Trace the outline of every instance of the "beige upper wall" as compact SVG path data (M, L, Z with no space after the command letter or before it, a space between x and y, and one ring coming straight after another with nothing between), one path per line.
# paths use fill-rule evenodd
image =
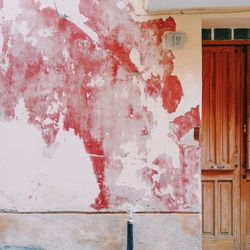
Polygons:
M224 27L237 28L250 28L250 11L245 11L247 12L229 13L223 13L217 14L219 13L213 14L206 14L200 15L203 29L204 28Z
M135 12L138 18L147 16L152 18L152 16L157 16L170 15L182 20L184 20L188 17L192 19L192 17L195 25L198 22L200 22L202 28L226 27L237 28L241 27L242 28L250 28L250 7L218 8L208 8L196 9L178 10L160 11L153 13L148 13L144 7L143 0L134 0ZM191 28L195 28L194 26Z
M218 7L222 8L222 7L226 8L230 7L249 6L249 0L226 0L228 1L220 0L211 0L207 1L201 0L188 0L190 1L182 0L170 1L164 0L166 1L158 0L146 0L145 3L145 9L150 12L153 11L162 11L174 9L180 9L201 8L211 8Z

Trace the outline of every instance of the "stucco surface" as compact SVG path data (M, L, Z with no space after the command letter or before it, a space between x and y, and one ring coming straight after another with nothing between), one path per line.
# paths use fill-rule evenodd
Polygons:
M1 0L0 5L1 22L0 31L0 49L1 53L0 68L0 192L1 196L0 209L18 211L94 211L98 210L115 211L132 209L138 211L200 211L200 173L199 168L200 148L197 142L193 140L193 128L200 123L200 99L201 95L200 68L200 24L194 17L135 17L133 3L126 0L75 1ZM162 33L173 31L187 32L188 41L185 48L179 51L164 50L162 46Z
M71 215L67 214L35 215L12 215L0 215L0 246L8 246L31 247L46 250L81 250L125 250L127 238L127 222L128 216L119 214L79 214ZM180 249L191 250L196 250L200 249L200 215L182 214L177 215L171 214L142 214L133 216L134 224L134 250L176 250Z

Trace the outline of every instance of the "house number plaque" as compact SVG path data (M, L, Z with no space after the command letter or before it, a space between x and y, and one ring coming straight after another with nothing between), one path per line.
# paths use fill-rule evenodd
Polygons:
M181 32L165 32L163 35L163 47L168 50L179 49L184 48L187 41L187 37L185 33Z

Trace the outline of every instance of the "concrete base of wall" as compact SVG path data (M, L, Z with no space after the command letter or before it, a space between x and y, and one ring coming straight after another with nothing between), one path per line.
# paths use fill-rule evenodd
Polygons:
M125 250L127 242L127 225L128 215L124 214L0 214L0 249L5 249L4 246L28 247L46 250L73 250L77 249L82 250ZM200 214L137 214L133 216L134 224L134 250L177 250L181 249L192 250L196 250L201 249L200 218Z

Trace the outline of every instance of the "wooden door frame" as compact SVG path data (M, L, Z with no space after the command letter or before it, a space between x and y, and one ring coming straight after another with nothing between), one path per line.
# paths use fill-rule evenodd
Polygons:
M240 188L240 195L239 199L240 209L240 232L235 233L240 236L240 247L239 244L235 244L241 248L239 249L246 249L247 243L247 223L246 225L247 207L246 198L248 193L247 192L247 179L243 179L242 175L246 173L244 168L242 166L243 162L246 162L246 137L243 130L243 124L246 124L247 116L247 112L250 112L247 109L247 95L244 93L250 93L250 72L247 76L246 80L248 83L241 82L240 88L237 88L236 91L241 91L237 93L244 98L240 98L240 100L236 100L236 107L241 112L237 112L236 123L236 131L238 140L239 141L235 143L238 144L239 156L238 162L239 166L240 178L238 178L239 183L238 184L238 188ZM238 46L245 45L250 45L250 40L210 40L208 41L202 41L202 46L227 46L240 45ZM248 65L248 72L250 69L250 62ZM241 57L240 62L243 62ZM250 131L250 128L247 130ZM243 63L246 64L246 62Z
M248 228L250 211L249 203L250 201L248 183L250 179L249 165L245 165L245 169L241 166L241 173L242 177L241 186L241 230L242 228L241 237L241 249L249 249L248 247L250 243ZM242 104L241 110L243 115L241 123L246 125L248 120L247 116L249 111L248 105L248 101L250 78L250 73L248 73L250 69L250 62L249 64L250 56L250 45L246 49L246 57L248 61L245 61L245 77L246 81L244 85L245 86L241 86L241 94L245 100L241 102ZM249 136L249 132L244 132L244 127L241 130L241 160L242 160L241 164L247 164L247 155L249 151L247 144L247 137ZM243 177L244 173L246 176L245 180ZM249 125L247 129L249 130Z
M232 45L250 45L250 40L205 40L203 41L202 42L202 46L203 46L212 45L210 46L216 45L214 46L219 45L223 46Z

